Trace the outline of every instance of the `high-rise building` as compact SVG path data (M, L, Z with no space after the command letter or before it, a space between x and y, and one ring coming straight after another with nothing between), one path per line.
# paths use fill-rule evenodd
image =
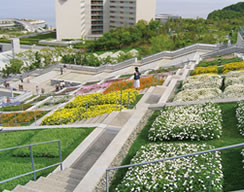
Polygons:
M56 19L57 39L59 40L66 39L95 38L99 36L113 28L121 26L132 26L136 24L139 20L144 20L149 21L155 18L155 0L56 0Z

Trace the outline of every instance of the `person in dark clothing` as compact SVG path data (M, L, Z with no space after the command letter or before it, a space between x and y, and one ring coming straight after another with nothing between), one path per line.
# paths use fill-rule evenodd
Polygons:
M134 80L134 88L139 89L140 87L140 75L141 75L139 71L138 67L135 67Z

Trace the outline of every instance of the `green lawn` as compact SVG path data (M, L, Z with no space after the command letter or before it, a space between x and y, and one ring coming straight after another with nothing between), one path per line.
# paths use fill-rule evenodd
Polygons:
M30 131L8 132L0 133L0 149L16 146L35 143L54 140L61 140L61 146L63 161L89 134L95 129L76 128L68 129L54 129ZM4 152L0 152L0 181L28 172L32 171L32 167L29 154L28 148L23 148ZM33 146L34 159L35 163L35 169L39 169L52 164L59 162L58 153L58 143L52 143L50 144L41 145L37 146ZM0 191L6 189L10 190L14 188L17 184L23 184L27 183L31 178L32 180L32 175L24 177L20 179L14 180L0 185ZM50 168L50 169L37 173L37 177L45 176L51 172L55 168Z
M244 179L243 162L242 164L241 148L229 150L222 152L222 157L223 161L222 161L224 176L224 191L229 191L233 190L244 189L244 185L243 183ZM215 146L216 148L235 144L244 143L244 138L240 135L236 125L237 124L237 120L235 116L236 103L232 103L230 104L220 104L222 110L223 122L223 134L221 138L213 140L197 142L198 141L184 141L184 143L206 143ZM130 164L130 161L143 144L144 145L151 143L148 139L148 132L153 122L159 114L157 110L149 120L147 124L138 136L129 151L125 159L123 160L122 165ZM116 174L112 183L110 187L110 191L115 191L116 186L122 181L127 169L120 169ZM164 143L179 143L182 141L169 141ZM160 141L156 143L161 143Z

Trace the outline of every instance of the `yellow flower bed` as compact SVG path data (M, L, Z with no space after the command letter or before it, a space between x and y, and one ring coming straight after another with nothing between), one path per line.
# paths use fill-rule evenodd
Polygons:
M240 62L236 62L227 64L225 64L223 69L223 73L227 73L231 71L241 70L244 69L244 61Z
M95 117L106 113L111 113L112 111L116 111L120 110L121 93L120 91L116 91L108 94L104 95L100 93L96 93L87 95L80 95L76 97L73 101L69 103L63 108L56 111L51 115L44 118L41 124L44 125L57 125L61 123L61 124L65 124L72 123L76 121L79 121L85 118ZM133 89L127 89L122 92L122 105L128 106L128 101L131 103L135 102L136 97L139 93L137 90ZM88 102L88 109L86 112L86 106ZM122 106L122 110L126 107Z
M209 67L197 67L192 71L192 75L209 74L207 73L216 74L218 73L218 66L211 66Z

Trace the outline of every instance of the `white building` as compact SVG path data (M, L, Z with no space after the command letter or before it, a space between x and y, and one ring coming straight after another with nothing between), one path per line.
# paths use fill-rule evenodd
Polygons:
M67 39L93 38L99 36L113 28L121 26L131 26L136 24L141 19L145 20L149 22L151 19L155 19L155 0L56 0L56 20L57 38L58 40Z
M157 14L155 20L159 21L163 24L164 24L170 19L180 19L181 17L177 15L167 14L159 14L158 16Z

